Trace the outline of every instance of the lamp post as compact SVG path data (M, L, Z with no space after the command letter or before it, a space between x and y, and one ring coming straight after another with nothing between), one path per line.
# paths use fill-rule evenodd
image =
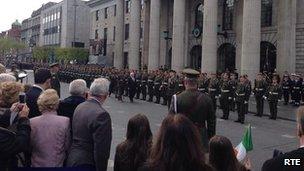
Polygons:
M75 47L76 39L76 19L77 5L78 7L76 0L74 0L74 5L73 3L74 11L74 31L73 40L72 47Z

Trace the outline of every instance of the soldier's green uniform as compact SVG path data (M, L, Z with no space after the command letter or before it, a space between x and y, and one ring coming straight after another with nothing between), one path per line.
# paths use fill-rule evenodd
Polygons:
M148 75L147 73L143 73L142 75L141 82L141 89L142 99L140 100L146 100L147 90Z
M168 80L167 76L165 76L162 81L161 90L161 96L163 100L163 101L162 105L165 105L166 107L167 103L167 94L168 84Z
M230 107L229 102L230 102L232 98L231 91L232 93L232 88L230 84L229 85L229 80L224 80L221 82L220 89L220 93L221 91L220 98L220 102L221 108L223 111L223 115L222 119L223 119L227 120L229 116L229 110L230 112L229 105Z
M243 124L244 124L246 111L246 106L248 103L247 99L249 98L250 94L250 90L248 90L248 86L244 83L239 83L236 89L235 95L236 94L235 100L237 105L238 118L239 119L234 122L239 122ZM241 77L243 77L242 75Z
M173 96L171 106L169 112L171 114L175 114L180 113L185 115L196 125L200 132L204 149L206 151L208 151L208 143L209 139L215 135L216 123L216 117L211 98L206 95L207 94L202 93L196 89L188 89ZM185 77L196 77L199 73L194 70L188 69L183 72L189 76Z
M162 84L162 79L161 75L157 75L155 78L154 83L154 93L156 97L156 99L155 103L159 104L160 102L160 97L161 96L160 92L161 94L160 90L161 82Z
M174 91L175 88L177 83L177 78L178 77L174 76L168 79L167 99L169 101L167 102L168 106L168 108L170 108L172 96L173 96L175 92Z
M270 113L270 119L274 119L274 121L277 117L277 110L278 100L281 99L282 93L282 89L280 85L278 84L272 84L268 89L267 94L267 98L269 103Z
M216 112L217 104L217 100L219 93L219 80L216 78L212 78L211 80L210 78L209 87L209 95L212 100L214 109Z
M257 113L256 116L262 117L263 113L264 105L264 100L263 96L265 95L267 88L267 84L263 79L261 80L255 80L254 89L253 91L254 93L257 105L256 104L257 109Z
M154 91L154 77L155 79L154 74L150 73L148 79L148 88L149 100L147 101L152 102L153 101Z
M198 85L198 90L203 93L208 93L209 79L208 79L204 77L204 78L199 79L199 84L198 82L199 87Z
M229 83L231 86L231 95L232 101L231 99L230 106L230 110L234 112L235 110L235 101L233 99L235 99L236 95L235 97L235 93L237 86L238 83L236 79L233 79L229 81Z

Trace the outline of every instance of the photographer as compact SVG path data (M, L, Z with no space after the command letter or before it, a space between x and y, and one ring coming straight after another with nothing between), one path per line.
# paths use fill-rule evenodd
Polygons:
M18 102L19 93L23 91L23 87L20 83L12 82L5 82L0 85L0 155L0 170L10 170L13 168L18 166L18 158L20 159L22 164L25 165L25 161L20 157L19 153L24 152L28 149L30 140L30 134L31 130L29 121L28 116L29 112L29 108L24 104Z

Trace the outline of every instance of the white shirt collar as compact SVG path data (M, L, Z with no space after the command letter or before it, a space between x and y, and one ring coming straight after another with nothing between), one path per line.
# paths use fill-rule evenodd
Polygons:
M32 86L40 89L43 91L45 90L40 86L35 84Z

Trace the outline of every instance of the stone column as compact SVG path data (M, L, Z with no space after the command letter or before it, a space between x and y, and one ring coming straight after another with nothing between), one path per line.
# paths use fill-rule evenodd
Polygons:
M176 0L174 1L173 14L173 31L172 50L172 69L178 72L180 72L184 67L184 60L185 40L185 15L186 9L185 11L186 0Z
M295 72L296 54L296 19L297 0L286 0L282 1L279 1L278 24L278 41L277 66L277 70L279 73L283 73L285 71L292 72L290 73Z
M244 0L243 11L243 21L242 44L242 51L241 68L241 74L246 74L248 75L250 80L253 80L260 69L260 52L261 30L261 0Z
M123 66L124 47L124 8L125 1L123 0L117 0L116 9L116 28L115 32L116 36L115 43L114 62L114 67L121 69Z
M205 0L204 3L204 14L203 27L202 48L202 66L201 68L202 72L211 72L213 73L217 71L217 28L218 8L218 0Z
M150 8L151 4L150 0L146 0L148 1L145 1L144 12L144 23L143 30L144 28L143 43L144 43L143 47L143 51L142 55L143 57L142 66L148 65L148 61L149 47L149 38L150 30L149 32L150 26Z
M139 65L140 47L140 41L141 21L141 0L131 0L130 22L130 37L129 56L129 69L137 70L139 69Z
M158 69L160 52L160 19L161 1L159 0L151 0L151 8L152 10L150 12L150 28L149 43L149 47L148 66L149 70L153 70Z

